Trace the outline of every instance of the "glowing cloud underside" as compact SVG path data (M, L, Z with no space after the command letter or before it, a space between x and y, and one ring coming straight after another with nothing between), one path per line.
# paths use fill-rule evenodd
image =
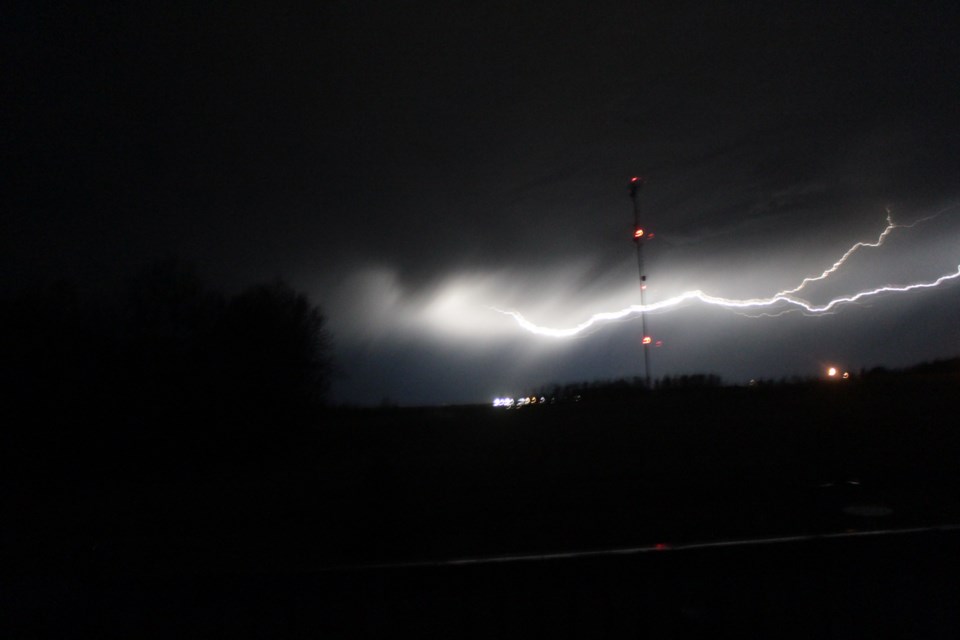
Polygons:
M875 242L858 242L849 249L830 267L817 276L806 276L797 286L777 292L768 297L744 299L734 299L714 296L699 290L688 291L661 301L644 305L632 305L616 311L595 313L584 321L572 327L556 328L541 326L529 321L518 311L494 309L501 313L511 316L521 328L538 335L555 338L566 338L573 337L602 323L626 319L644 313L669 310L691 300L740 312L749 310L784 312L793 310L817 315L831 312L842 305L854 303L881 294L898 293L938 287L949 281L960 279L960 264L955 272L947 273L933 280L902 285L887 285L837 297L821 304L816 304L794 295L810 283L824 280L838 271L855 252L862 248L876 248L881 246L892 231L897 228L909 228L940 215L943 211L906 225L893 223L888 214L887 225Z

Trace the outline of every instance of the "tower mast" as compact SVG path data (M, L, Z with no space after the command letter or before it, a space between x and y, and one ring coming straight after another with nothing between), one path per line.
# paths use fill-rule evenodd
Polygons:
M644 270L643 251L644 242L649 235L641 224L641 215L638 193L644 181L642 177L632 177L629 184L631 198L633 202L634 218L634 225L633 240L636 246L637 259L640 283L640 305L645 308L646 275ZM647 331L646 310L641 312L641 328L642 332L641 347L643 352L645 385L647 389L651 389L649 357L649 352L652 340Z

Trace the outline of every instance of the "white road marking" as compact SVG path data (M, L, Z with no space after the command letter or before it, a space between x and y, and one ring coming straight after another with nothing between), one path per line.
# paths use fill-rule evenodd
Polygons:
M431 560L372 564L348 565L325 568L323 572L334 571L396 569L442 567L524 562L534 562L649 553L660 553L701 549L780 544L793 542L887 535L900 535L927 532L960 530L960 524L947 524L920 527L865 530L853 530L839 532L801 535L683 543L660 543L651 545L625 548L560 552L537 554L519 554L469 557L441 560Z

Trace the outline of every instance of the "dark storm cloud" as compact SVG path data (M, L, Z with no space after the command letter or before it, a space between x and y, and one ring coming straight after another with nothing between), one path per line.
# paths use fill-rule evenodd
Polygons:
M327 307L350 378L340 391L345 399L375 401L386 395L426 401L482 396L509 367L476 351L507 349L515 363L549 362L559 378L613 374L631 367L580 344L552 351L512 342L528 339L480 309L499 304L574 322L598 305L631 303L636 267L627 234L633 218L624 182L635 172L647 176L642 205L659 238L647 256L663 296L672 287L712 285L735 273L739 287L772 286L821 267L846 246L883 228L886 208L916 218L960 198L960 129L955 125L960 57L952 30L957 10L949 3L867 9L850 3L811 10L808 6L610 3L481 4L334 2L298 6L235 4L228 7L58 7L23 3L3 28L12 46L3 77L14 100L4 100L5 159L12 167L12 213L4 234L4 284L68 273L99 279L159 256L176 253L229 287L283 275ZM737 324L730 319L697 327L703 348L675 367L722 366L732 358L703 359L714 326ZM790 342L792 322L753 330ZM445 380L435 393L407 388L417 378ZM442 375L444 367L473 375Z

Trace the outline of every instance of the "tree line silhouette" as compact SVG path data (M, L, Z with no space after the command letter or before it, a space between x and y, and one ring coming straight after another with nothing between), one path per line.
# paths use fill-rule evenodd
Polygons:
M298 433L325 420L324 403L331 373L330 340L321 310L302 294L279 280L228 294L208 286L191 267L173 259L149 265L111 289L97 289L67 280L20 291L0 299L0 352L5 415L2 437L6 494L25 531L37 531L57 521L72 522L121 521L117 505L140 502L147 487L164 482L169 500L189 502L196 487L211 479L233 477L261 470L272 452L287 448ZM71 518L62 503L87 504L87 512Z
M682 393L689 394L706 393L726 387L733 387L738 385L726 385L720 375L710 373L666 375L658 378L648 387L644 379L640 377L571 382L563 384L554 383L537 387L530 392L531 396L544 399L549 404L568 404L576 402L617 402L638 400L646 397L651 393ZM862 368L842 384L875 386L893 385L897 386L935 384L960 377L960 357L955 357L924 362L904 368L889 368L881 366L869 368ZM776 379L762 378L751 381L748 386L769 389L786 389L833 384L839 380L824 380L822 376L809 376L791 375Z
M232 296L208 287L192 268L171 260L148 266L128 279L118 291L85 291L78 285L64 280L39 289L21 291L2 300L3 387L17 406L36 419L82 417L96 417L136 424L164 423L175 415L197 423L201 418L218 423L252 423L266 418L284 424L323 404L330 376L329 340L320 308L281 281L251 286Z
M628 401L643 397L651 391L693 391L719 388L723 386L723 379L717 374L696 374L665 375L653 381L652 389L647 387L645 379L639 376L609 380L580 381L563 384L555 383L539 387L532 392L533 396L542 397L550 403L593 402L605 402Z

